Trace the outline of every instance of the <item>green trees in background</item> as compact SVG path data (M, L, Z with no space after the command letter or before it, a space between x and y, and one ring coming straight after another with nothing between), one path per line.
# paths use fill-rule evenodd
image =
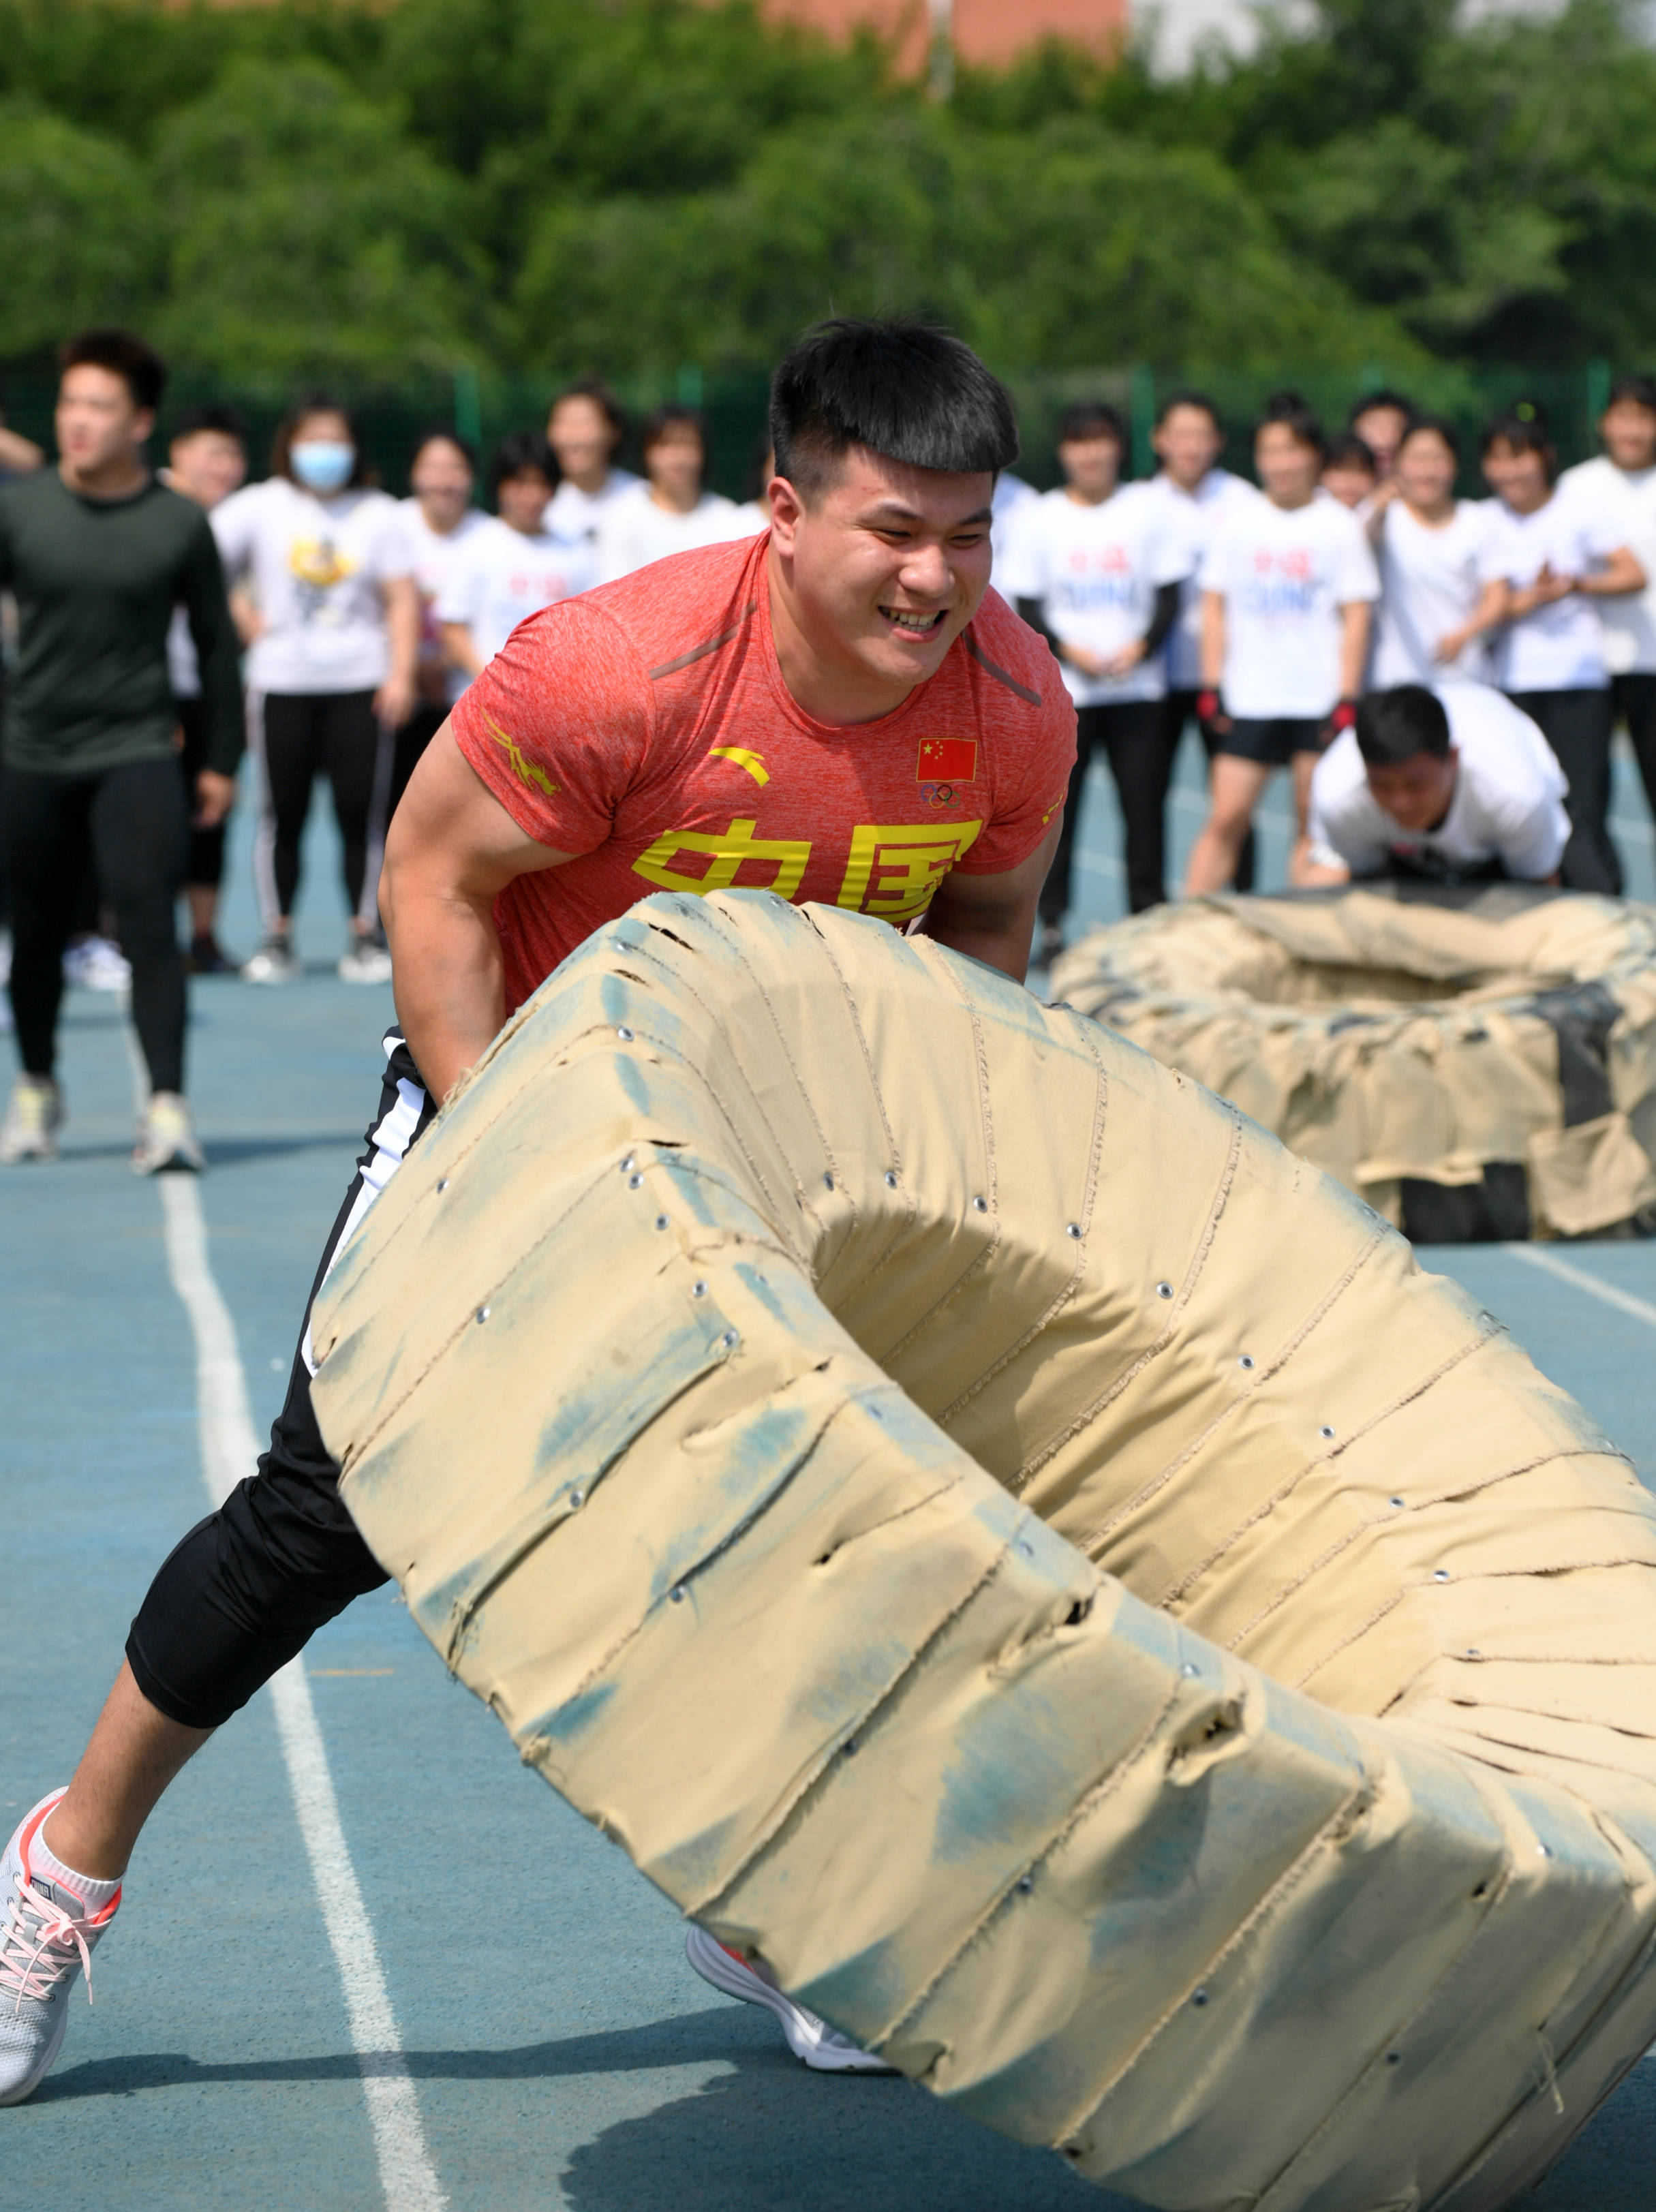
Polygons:
M938 313L1003 366L1305 362L1307 371L1440 358L1563 364L1598 354L1656 357L1656 60L1612 0L1572 0L1561 15L1460 21L1452 0L1318 0L1308 26L1276 23L1249 61L1214 58L1178 81L1049 47L1005 73L965 72L949 106L930 106L871 39L845 49L762 21L745 0L280 0L243 9L134 0L0 0L0 362L39 362L64 329L85 319L127 319L154 333L180 364L234 377L330 373L358 379L472 364L649 373L691 362L714 371L763 367L798 326L825 311L898 307Z

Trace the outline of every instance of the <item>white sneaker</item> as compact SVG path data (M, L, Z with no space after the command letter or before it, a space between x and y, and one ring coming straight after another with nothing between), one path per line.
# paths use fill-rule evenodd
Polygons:
M24 1074L16 1079L3 1126L0 1126L0 1162L10 1164L29 1159L50 1160L57 1156L56 1134L64 1118L63 1095L54 1080Z
M206 1164L186 1100L177 1093L161 1091L152 1094L139 1126L139 1134L131 1158L134 1173L148 1175L171 1170L204 1171Z
M90 936L70 946L64 956L64 980L72 986L107 992L128 992L132 976L130 964L113 943L99 936Z
M692 1926L685 1942L688 1963L704 1980L728 1996L766 2008L776 2017L791 2051L813 2070L890 2074L898 2070L861 2047L780 1990L762 1963L751 1963L721 1944L704 1929Z
M301 974L301 964L294 955L286 939L274 936L266 940L242 966L240 971L242 980L259 985L280 985L292 981Z
M0 1870L0 2107L21 2103L33 2093L57 2058L65 2033L70 1991L84 1966L91 2002L89 1955L119 1907L119 1889L103 1909L88 1917L82 1898L33 1869L29 1853L43 1820L65 1794L60 1788L37 1804L11 1835Z
M385 983L392 979L393 963L389 950L373 937L358 937L338 963L337 972L340 979L349 983L365 985Z

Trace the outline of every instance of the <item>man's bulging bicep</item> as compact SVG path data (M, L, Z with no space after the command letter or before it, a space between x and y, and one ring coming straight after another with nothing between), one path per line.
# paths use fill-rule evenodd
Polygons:
M550 848L521 829L466 759L455 738L451 718L441 725L418 763L387 831L384 865L387 895L393 906L400 890L490 900L519 875L562 865L573 855Z

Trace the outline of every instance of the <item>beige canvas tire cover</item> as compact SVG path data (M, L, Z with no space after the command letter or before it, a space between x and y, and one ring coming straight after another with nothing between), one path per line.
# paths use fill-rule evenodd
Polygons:
M723 1942L763 1957L800 1998L959 2108L1153 2204L1194 2212L1479 2212L1530 2185L1656 2033L1656 1503L1585 1413L1458 1288L1424 1273L1388 1224L1224 1102L1090 1020L879 921L740 893L651 898L588 941L510 1024L345 1249L316 1312L317 1407L353 1513L438 1652L504 1723L523 1757Z
M1211 896L1161 908L1090 934L1054 963L1053 993L1243 1107L1257 1121L1398 1221L1400 1182L1411 1178L1451 1187L1476 1184L1493 1163L1521 1166L1534 1232L1579 1236L1627 1220L1656 1199L1656 909L1622 901L1510 885L1435 894L1385 885L1273 897Z

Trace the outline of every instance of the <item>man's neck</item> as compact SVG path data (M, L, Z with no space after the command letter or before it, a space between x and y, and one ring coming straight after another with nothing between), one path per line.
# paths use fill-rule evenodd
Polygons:
M781 555L773 538L766 555L766 581L773 638L779 672L789 696L809 718L831 726L853 726L882 719L899 708L916 686L877 678L849 656L826 653L806 630Z
M588 497L594 497L601 494L609 481L612 471L610 464L606 463L591 469L578 472L565 471L565 481Z
M88 470L79 470L66 459L59 462L58 475L67 489L88 500L113 502L125 498L143 489L150 480L150 471L136 455L125 455Z
M1069 501L1080 506L1090 507L1100 506L1107 502L1114 495L1118 486L1113 483L1106 489L1093 492L1088 492L1074 484L1066 487L1066 495Z
M649 487L648 495L651 501L664 512L681 515L691 514L699 503L701 494L699 489L684 491L652 483Z

